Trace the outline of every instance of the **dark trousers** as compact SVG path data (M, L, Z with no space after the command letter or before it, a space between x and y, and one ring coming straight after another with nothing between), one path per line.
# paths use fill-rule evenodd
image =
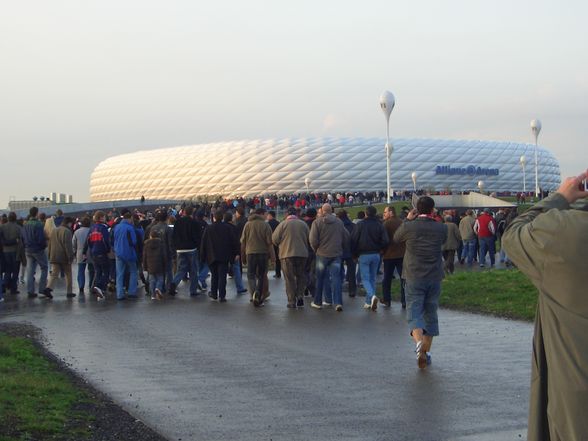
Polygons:
M309 251L309 255L306 261L305 269L306 281L306 288L308 291L310 296L314 296L316 285L316 257L313 251Z
M454 262L455 258L456 250L444 250L443 253L443 257L445 261L444 264L446 272L448 272L451 274L455 273L454 272Z
M106 256L94 256L93 260L95 272L94 282L94 286L100 289L104 292L108 283L110 275L111 265L111 260Z
M351 257L347 258L343 258L341 268L341 275L342 281L345 280L348 282L349 295L352 296L356 295L357 288L356 275L356 264L355 260ZM346 269L345 269L343 264L345 264Z
M391 301L391 287L394 270L396 270L400 279L400 284L401 304L404 305L406 304L405 293L405 281L402 277L403 258L394 258L392 259L384 259L384 276L382 284L383 292L383 297L384 301L389 302Z
M290 257L282 259L282 261L288 304L294 305L297 300L303 297L306 286L305 266L307 258L303 257Z
M19 266L17 263L16 252L4 252L3 267L2 269L4 282L4 288L14 293L17 289L18 276Z
M261 295L265 291L263 290L268 268L268 256L267 252L262 254L247 254L247 273L248 287L251 295L257 290Z
M275 246L274 245L274 250L276 258L275 267L275 273L276 277L281 277L282 267L281 260L278 258L279 254L279 248Z
M227 296L226 295L227 275L229 266L227 262L214 262L209 265L211 273L211 292L212 296L217 296L223 299Z

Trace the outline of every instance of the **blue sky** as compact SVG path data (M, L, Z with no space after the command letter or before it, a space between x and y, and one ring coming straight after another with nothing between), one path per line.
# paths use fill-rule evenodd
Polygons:
M587 3L578 1L375 1L245 1L50 1L4 2L0 19L0 52L2 56L0 108L0 145L3 153L0 208L13 196L21 200L55 191L73 194L76 200L88 200L90 174L99 161L113 155L140 149L249 138L324 136L385 136L385 124L377 101L385 88L396 94L397 104L391 118L391 136L506 140L532 142L529 121L538 117L544 125L539 142L554 151L565 177L588 167L585 131L588 109Z

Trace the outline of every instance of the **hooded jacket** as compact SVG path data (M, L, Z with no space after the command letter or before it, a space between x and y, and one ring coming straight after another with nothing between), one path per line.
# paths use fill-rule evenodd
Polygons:
M272 236L272 240L274 245L279 247L279 258L282 259L292 257L308 257L308 245L309 229L305 222L299 219L295 216L290 216L285 220L278 224Z
M158 238L150 238L144 242L142 264L143 262L143 269L150 274L165 274L167 263L167 254L165 249L165 245L162 239Z
M253 214L249 216L248 220L245 224L241 238L241 254L273 254L274 252L272 242L272 231L270 225L266 223L262 216L257 214Z
M345 242L350 240L349 234L342 221L332 214L317 217L313 223L310 232L309 238L310 244L317 256L329 258L336 257L341 257L343 253Z

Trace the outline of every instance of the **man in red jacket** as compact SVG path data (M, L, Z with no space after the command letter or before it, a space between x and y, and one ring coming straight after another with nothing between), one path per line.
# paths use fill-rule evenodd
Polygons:
M482 214L477 219L474 225L474 231L478 237L480 253L480 268L485 266L486 253L488 252L490 255L491 268L495 263L495 244L496 224L488 208L485 208Z

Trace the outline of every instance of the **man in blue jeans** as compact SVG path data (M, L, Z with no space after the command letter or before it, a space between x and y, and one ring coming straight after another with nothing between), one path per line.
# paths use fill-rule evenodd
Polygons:
M322 216L319 216L312 224L310 231L309 239L310 245L316 254L316 288L313 302L311 303L311 307L322 310L322 306L331 306L330 302L323 303L323 291L330 282L332 299L335 304L336 311L342 311L342 283L340 275L341 265L341 257L343 253L345 242L349 241L349 234L342 221L332 214L332 208L330 204L324 204L322 208Z
M187 277L189 272L190 282L190 296L196 296L198 293L198 278L199 274L198 269L198 249L200 246L202 235L202 229L199 223L192 217L193 213L193 207L189 206L184 209L184 215L177 220L174 226L173 237L174 245L177 251L177 270L170 288L170 295L176 295L176 288L181 280Z
M472 266L476 253L476 245L477 237L474 228L476 220L472 210L468 209L465 216L461 220L459 226L460 235L462 236L463 246L462 254L460 257L460 262L467 261L467 266Z
M406 281L407 318L413 339L416 345L417 362L419 369L424 369L431 362L430 353L433 337L439 335L439 329L437 312L442 280L444 276L442 253L442 247L447 237L447 226L436 221L433 216L434 200L426 195L418 199L416 208L409 213L406 220L398 229L394 235L394 242L406 244L402 276Z
M127 270L129 275L128 298L136 298L138 274L137 265L137 254L136 250L137 242L137 238L131 212L128 211L123 214L123 220L114 229L114 250L116 257L116 292L118 300L125 300L124 287L125 273Z
M42 223L38 218L38 207L30 207L29 216L23 227L22 236L27 263L26 271L28 298L34 298L38 296L35 290L35 278L36 266L39 265L41 272L39 280L39 293L49 299L53 298L51 289L47 287L48 265L48 259L46 250L47 244Z
M351 236L351 246L352 254L359 257L359 265L362 282L366 292L364 307L366 309L377 310L378 299L376 295L376 278L380 262L380 252L386 248L389 242L389 237L383 225L376 217L377 211L375 207L370 205L366 209L366 217L355 226Z

